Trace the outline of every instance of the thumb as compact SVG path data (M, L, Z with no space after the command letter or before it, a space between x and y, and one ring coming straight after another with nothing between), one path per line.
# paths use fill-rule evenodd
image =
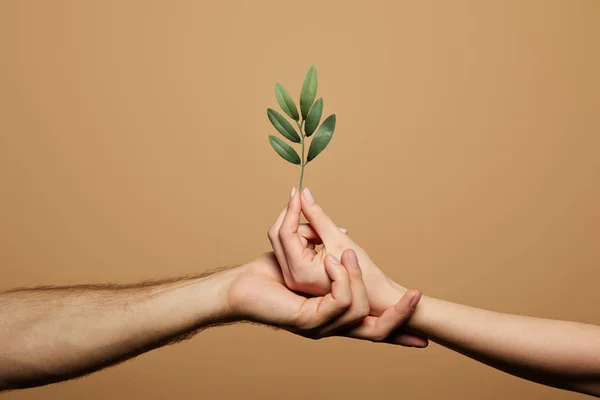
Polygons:
M308 188L305 188L302 192L301 200L302 212L310 224L324 243L330 242L334 242L343 234L342 232L314 200L312 194Z

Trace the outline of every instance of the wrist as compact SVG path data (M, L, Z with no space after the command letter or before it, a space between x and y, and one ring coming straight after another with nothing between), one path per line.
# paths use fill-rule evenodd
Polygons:
M395 305L402 297L407 291L407 289L391 279L386 276L379 298L379 303L374 307L374 311L379 315L383 313L387 309Z
M225 306L225 314L230 321L243 321L249 319L247 307L252 294L253 281L252 276L258 274L264 261L262 256L259 258L233 268L228 275L223 277L226 282L226 290L224 302Z
M229 296L231 286L235 280L244 271L244 266L237 266L235 267L220 271L198 279L194 284L197 295L197 304L202 304L198 318L200 320L209 323L232 322L236 320L236 314L230 305Z
M269 315L273 314L274 308L277 309L281 300L278 296L285 295L288 290L284 285L280 269L275 256L272 252L268 252L249 262L236 268L228 278L227 301L227 314L230 320L259 322L277 326L277 318L273 319Z

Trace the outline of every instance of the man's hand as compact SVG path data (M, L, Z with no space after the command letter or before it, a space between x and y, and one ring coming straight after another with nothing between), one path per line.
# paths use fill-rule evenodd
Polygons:
M343 335L376 341L387 339L390 333L409 319L421 294L417 292L408 292L398 305L380 318L368 317L369 307L361 272L352 253L346 252L342 258L343 266L334 258L328 259L325 269L332 282L331 293L319 298L307 298L290 291L284 284L280 269L272 252L239 267L193 277L172 278L161 281L122 285L87 285L15 289L0 294L0 390L38 386L78 377L109 366L164 345L188 338L206 327L243 320L248 320L280 327L307 337L316 338L334 335ZM388 340L411 346L424 346L423 341L411 341L410 337L392 335Z
M315 339L334 335L351 337L374 341L384 341L414 347L427 347L427 341L422 338L394 331L408 321L421 296L420 291L408 291L397 304L391 307L379 317L369 316L369 303L360 268L354 251L349 250L342 253L341 264L335 256L329 255L323 260L324 270L331 282L331 292L321 297L306 298L289 290L286 286L279 266L273 253L268 253L243 267L230 286L228 300L232 319L243 319L279 327L300 335Z
M398 301L407 290L391 280L378 268L365 251L340 230L315 202L309 189L304 189L301 194L294 190L291 199L269 230L268 236L282 271L284 280L287 286L293 290L314 295L322 295L329 292L331 282L324 268L324 260L329 253L339 258L345 249L353 249L356 253L362 269L372 315L379 316L387 309ZM300 218L302 212L310 224L300 224ZM323 248L317 252L314 246L323 243Z

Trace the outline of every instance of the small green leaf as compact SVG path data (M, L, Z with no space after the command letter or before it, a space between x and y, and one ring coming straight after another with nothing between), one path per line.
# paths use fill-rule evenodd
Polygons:
M279 138L269 134L269 140L271 145L274 149L282 158L291 163L299 165L301 164L300 158L296 151L289 145Z
M311 66L306 74L301 91L300 100L300 104L301 112L303 119L306 119L310 109L314 101L316 96L318 83L317 82L317 72L315 66Z
M297 121L299 120L299 115L295 104L286 90L280 83L276 83L275 88L275 94L278 102L283 111L291 118Z
M307 162L309 162L319 155L326 147L330 141L334 132L336 120L335 113L326 118L315 134L311 142L307 158Z
M292 125L288 122L286 118L276 111L271 108L267 109L267 114L270 121L277 131L281 133L285 137L289 140L293 142L300 143L301 141L300 137Z
M319 98L313 105L308 113L305 124L305 132L307 137L311 136L318 126L322 115L323 107L323 98Z

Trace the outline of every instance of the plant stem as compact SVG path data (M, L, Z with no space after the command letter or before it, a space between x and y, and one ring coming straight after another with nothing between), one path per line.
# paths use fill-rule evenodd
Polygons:
M299 191L302 191L303 178L304 174L305 164L306 166L305 159L305 136L303 132L304 119L300 122L301 123L297 122L298 127L300 131L302 148L301 170L300 180L299 185Z
M299 191L303 190L302 189L302 185L304 172L305 165L304 162L301 166L301 171L299 187Z

